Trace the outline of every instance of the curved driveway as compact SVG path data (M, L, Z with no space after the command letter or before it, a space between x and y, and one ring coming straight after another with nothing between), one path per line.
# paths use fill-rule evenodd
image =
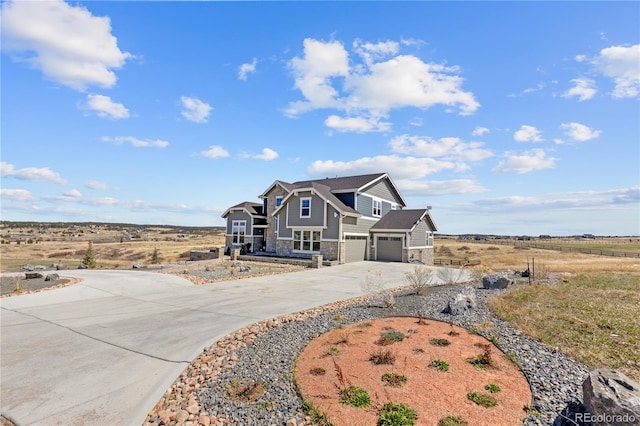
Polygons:
M360 262L318 269L197 286L182 278L172 275L140 271L65 270L63 275L82 278L82 283L56 290L1 299L1 362L0 381L2 414L20 425L140 425L148 413L183 370L204 348L230 332L262 320L361 295L361 284L369 271L380 271L389 286L403 285L405 272L412 270L413 265L395 263Z

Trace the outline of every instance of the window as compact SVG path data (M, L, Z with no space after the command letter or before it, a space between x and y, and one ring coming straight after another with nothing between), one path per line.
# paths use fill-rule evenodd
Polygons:
M274 228L275 232L278 232L279 230L279 216L276 216L275 219L274 224Z
M275 199L275 207L277 208L282 205L283 198L282 196L277 196Z
M433 233L429 232L428 231L426 237L427 246L432 247L434 243L434 237Z
M311 215L311 198L301 198L300 201L300 217L310 217Z
M380 217L382 212L382 202L383 201L374 199L373 201L372 208L372 215L376 217Z
M317 231L295 230L293 240L293 249L299 251L311 251L315 252L320 251L321 232Z
M235 219L232 223L232 243L237 244L243 244L246 232L246 220L241 220L235 221Z

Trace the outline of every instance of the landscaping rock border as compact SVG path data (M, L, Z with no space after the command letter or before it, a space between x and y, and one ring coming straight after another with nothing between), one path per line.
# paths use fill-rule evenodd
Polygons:
M279 425L296 426L312 424L294 384L292 373L296 357L313 338L340 325L388 316L427 316L432 319L449 322L477 332L493 342L520 366L531 385L533 400L528 412L523 411L524 425L563 424L563 416L580 407L582 399L582 383L589 373L588 368L550 347L525 335L493 315L487 307L487 298L506 290L491 290L475 289L477 306L456 316L443 313L448 301L460 292L461 286L438 286L431 288L426 296L417 296L407 289L395 291L395 308L373 307L366 297L348 300L254 324L225 337L206 349L177 379L146 419L146 425L165 425L177 422L206 425ZM266 392L255 403L242 403L231 401L225 393L231 382L256 381L266 383Z

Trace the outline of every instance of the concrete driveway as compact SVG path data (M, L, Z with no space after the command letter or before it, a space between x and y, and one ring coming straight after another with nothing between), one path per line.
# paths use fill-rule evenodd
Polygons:
M396 263L359 262L319 269L197 286L180 277L152 272L85 270L64 271L64 275L84 279L80 284L45 292L1 299L1 364L0 378L2 414L20 425L140 425L148 413L183 370L204 348L230 332L259 321L363 294L361 286L368 272L380 271L389 287L404 284L404 273L413 269L413 265Z

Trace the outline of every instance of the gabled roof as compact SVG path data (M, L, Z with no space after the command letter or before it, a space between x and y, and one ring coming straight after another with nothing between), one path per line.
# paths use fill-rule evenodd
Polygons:
M432 231L437 231L437 228L430 215L428 209L404 209L402 210L394 210L390 211L371 227L371 230L379 232L388 231L399 232L397 231L408 232L413 231L417 224L426 219Z
M245 201L229 208L223 213L221 217L224 218L232 211L243 211L251 216L264 217L262 212L263 208L263 204Z
M260 194L259 198L263 198L267 196L265 195L270 192L275 186L280 186L288 192L290 192L292 187L292 184L283 181L277 180L276 180L261 194Z
M303 182L298 182L291 185L291 191L288 196L284 198L282 204L274 211L274 215L285 206L288 200L298 192L309 191L318 195L335 208L340 213L352 216L361 216L361 214L354 209L346 205L331 192L331 188L316 181L307 181Z

